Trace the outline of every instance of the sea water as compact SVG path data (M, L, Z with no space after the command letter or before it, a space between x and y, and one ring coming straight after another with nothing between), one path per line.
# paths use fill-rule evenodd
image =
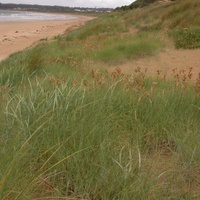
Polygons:
M56 14L46 13L32 12L20 11L16 11L0 10L0 21L29 21L46 20L71 20L76 19L76 17L68 15L62 14Z

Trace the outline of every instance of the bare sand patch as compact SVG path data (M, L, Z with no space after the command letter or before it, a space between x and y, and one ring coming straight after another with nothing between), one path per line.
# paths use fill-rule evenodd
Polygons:
M196 49L192 50L188 49L187 50L179 49L167 49L162 51L158 54L158 55L146 57L130 61L127 62L118 66L124 72L122 73L128 74L132 73L139 68L144 71L146 70L148 75L153 75L153 76L158 74L158 72L169 77L171 75L173 70L175 73L179 73L184 70L186 71L190 70L191 67L192 69L192 78L195 79L199 77L200 69L200 49Z

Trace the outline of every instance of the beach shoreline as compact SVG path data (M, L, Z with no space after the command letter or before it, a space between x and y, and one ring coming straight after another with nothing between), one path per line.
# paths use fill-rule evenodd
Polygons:
M75 15L71 15L76 17L76 19L64 20L53 20L23 21L12 21L0 22L0 62L5 59L9 57L12 54L23 50L30 47L31 46L36 42L42 39L49 39L62 34L66 32L67 31L69 32L83 25L88 21L94 19L94 17Z

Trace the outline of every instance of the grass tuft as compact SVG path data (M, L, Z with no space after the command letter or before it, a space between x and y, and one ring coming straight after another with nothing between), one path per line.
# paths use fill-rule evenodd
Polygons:
M37 46L39 47L34 48L30 53L28 60L27 67L30 74L36 73L42 70L43 66L43 60L44 56L46 53L42 47L41 46Z

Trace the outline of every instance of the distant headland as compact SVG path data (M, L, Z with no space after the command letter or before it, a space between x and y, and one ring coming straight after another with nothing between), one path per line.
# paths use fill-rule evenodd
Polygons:
M6 4L0 3L0 10L8 10L25 11L43 12L48 12L65 13L103 13L110 12L114 9L110 8L91 8L73 7L56 6L41 5L33 4L35 5L27 4Z

